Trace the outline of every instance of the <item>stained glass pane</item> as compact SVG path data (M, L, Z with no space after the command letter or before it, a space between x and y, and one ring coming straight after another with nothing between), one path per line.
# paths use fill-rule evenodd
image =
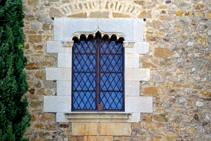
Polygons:
M96 42L94 42L88 41L87 43L84 41L80 41L80 44L74 43L73 50L73 62L72 85L72 90L73 94L72 99L73 104L72 107L73 110L96 110L97 107L96 102L97 95L96 90L97 85L96 82L96 48L95 46Z
M115 41L108 42L106 41L101 41L99 45L97 39L94 41L89 41L87 42L81 40L79 44L74 43L73 50L73 57L72 87L72 110L97 110L98 104L103 104L103 110L113 110L120 111L124 110L124 58L123 47L122 43L118 43L117 45ZM99 91L96 90L99 89Z
M109 43L105 41L101 43L100 56L100 102L103 106L103 110L124 110L124 81L123 77L124 73L124 64L123 47L121 43L120 43L116 45L116 44L115 40Z

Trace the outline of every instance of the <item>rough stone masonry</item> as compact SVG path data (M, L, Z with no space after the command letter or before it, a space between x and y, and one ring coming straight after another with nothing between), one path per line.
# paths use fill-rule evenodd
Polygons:
M119 141L123 140L126 141L132 140L141 141L156 141L175 140L180 141L184 140L203 141L211 141L211 39L211 0L117 0L112 1L106 0L82 0L78 1L72 0L23 0L25 15L24 26L25 40L25 55L28 59L28 63L26 68L29 90L24 96L28 98L29 104L29 111L32 117L31 124L24 137L30 139L30 141L42 141L46 140L59 141ZM149 53L139 56L140 60L140 66L151 69L151 77L149 82L141 82L140 95L147 96L153 96L153 104L154 110L152 114L141 114L139 123L129 123L125 122L119 123L99 123L79 123L70 122L64 123L57 123L55 119L55 113L43 113L43 96L56 96L56 81L46 81L46 75L45 68L53 67L57 67L57 54L49 53L46 52L46 42L53 39L54 24L53 23L54 19L59 17L72 18L101 18L105 19L120 18L137 18L145 20L144 35L144 39L149 45Z

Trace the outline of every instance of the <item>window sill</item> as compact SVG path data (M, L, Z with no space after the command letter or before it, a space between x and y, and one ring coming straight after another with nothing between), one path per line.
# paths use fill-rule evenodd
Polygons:
M132 122L133 120L133 115L132 113L124 112L69 112L67 113L57 113L57 122L62 122L60 121L67 122Z

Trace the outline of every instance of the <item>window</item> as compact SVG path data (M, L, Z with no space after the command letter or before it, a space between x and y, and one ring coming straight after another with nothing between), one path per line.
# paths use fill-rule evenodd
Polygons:
M124 58L123 39L121 38L117 41L114 35L109 41L108 35L101 38L100 33L97 33L95 37L91 36L86 40L86 36L82 36L79 42L76 37L74 41L73 49L72 68L72 111L79 111L83 110L92 111L98 110L109 111L124 111Z
M149 50L148 44L143 41L143 31L144 24L143 20L137 19L82 19L54 18L54 41L47 41L47 53L54 53L58 54L58 66L53 68L46 68L46 80L56 80L57 86L55 89L57 95L48 96L44 96L43 112L56 112L56 122L126 122L140 122L140 113L152 113L153 109L153 99L149 96L140 96L140 81L149 81L150 77L150 69L141 68L139 60L139 54L146 54ZM99 31L102 37L95 35ZM99 57L96 56L98 52ZM80 40L75 39L76 37Z

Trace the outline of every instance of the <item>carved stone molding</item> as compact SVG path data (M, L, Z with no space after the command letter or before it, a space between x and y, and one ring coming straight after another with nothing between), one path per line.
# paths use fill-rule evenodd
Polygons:
M130 117L132 114L128 112L111 112L113 113L105 112L88 112L84 113L78 112L73 112L69 113L65 113L67 122L72 122L74 121L75 123L77 119L77 122L91 121L91 122L95 121L96 122L110 122L114 121L117 122L128 121Z
M123 43L123 47L126 48L133 48L135 44L135 42L131 42L125 41Z
M126 0L120 0L122 1L116 0L91 0L87 1L83 0L73 0L73 1L60 7L62 13L67 16L79 13L81 13L93 11L113 11L117 13L121 13L129 15L132 17L136 18L140 13L142 9L143 8L139 5L134 3L134 2Z
M81 33L87 36L91 34L95 37L95 33L99 31L102 35L108 35L109 37L116 34L117 38L123 37L125 41L130 41L139 42L143 41L143 32L144 23L142 20L138 19L88 19L90 20L84 19L69 19L55 18L54 23L55 28L54 29L54 40L58 41L60 40L65 42L69 42L72 41L73 37L80 37Z
M110 39L112 35L116 36L118 38L116 39L123 38L125 39L125 35L123 33L117 32L105 32L99 29L95 30L97 31L89 32L83 32L79 31L81 32L76 32L72 34L71 39L73 39L73 37L77 37L79 39L81 35L85 35L87 39L89 35L92 35L94 38L95 36L98 31L101 35L102 38L104 35L107 35Z
M64 48L65 47L73 47L74 41L69 41L71 42L62 42Z

